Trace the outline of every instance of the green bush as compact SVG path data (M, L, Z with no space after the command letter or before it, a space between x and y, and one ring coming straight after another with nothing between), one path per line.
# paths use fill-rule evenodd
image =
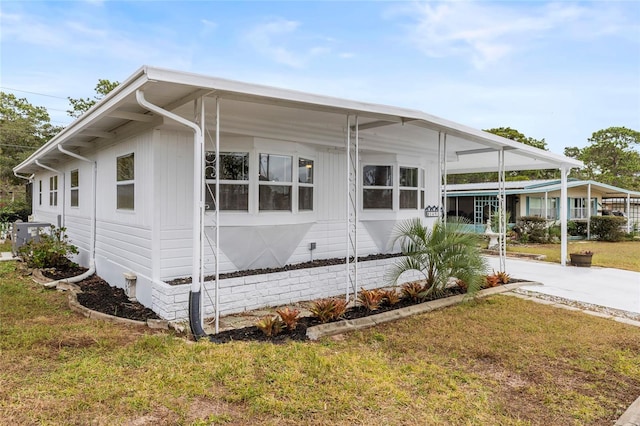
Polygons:
M4 223L7 222L11 223L17 220L21 220L24 222L28 221L28 217L31 213L31 206L24 202L17 202L8 203L4 205L0 205L0 223Z
M544 243L548 241L547 222L545 218L534 216L524 216L519 219L518 225L521 231L521 240L525 240L532 243Z
M591 222L590 228L591 236L598 240L605 241L621 241L624 237L624 233L620 228L625 225L627 219L617 216L593 216L590 218Z
M574 236L581 236L586 237L587 233L587 223L585 222L568 221L567 224L567 231L569 235Z
M30 241L18 250L19 255L29 268L65 268L76 264L69 260L68 256L79 253L77 247L71 244L65 232L66 228L56 228L51 226L51 235L44 234L40 236L40 241Z

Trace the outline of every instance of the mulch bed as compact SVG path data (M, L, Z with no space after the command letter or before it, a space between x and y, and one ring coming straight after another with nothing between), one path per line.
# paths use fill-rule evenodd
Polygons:
M78 302L89 309L110 315L140 321L145 321L148 319L161 319L155 312L139 303L129 301L123 289L110 286L106 281L95 274L80 282L76 283L80 288L82 292L77 295ZM87 268L73 266L62 270L55 270L47 269L42 271L43 275L47 277L55 280L67 278L79 275L86 272Z

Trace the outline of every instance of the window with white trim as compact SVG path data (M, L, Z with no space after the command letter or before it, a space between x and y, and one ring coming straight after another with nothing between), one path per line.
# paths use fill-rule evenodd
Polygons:
M393 209L393 166L389 165L366 165L363 169L363 209Z
M134 210L135 203L135 199L134 195L135 191L135 185L134 181L135 177L135 161L134 152L126 155L118 157L116 163L117 171L116 175L117 179L116 183L117 187L117 209L124 210Z
M269 154L259 153L259 211L292 211L292 173L293 157L284 155Z
M220 180L219 184L220 192L220 210L237 211L248 211L249 207L249 152L221 152L219 156L221 165L220 170ZM205 206L206 210L215 210L215 180L217 175L216 156L214 151L207 151L205 159L205 178L206 182L205 199Z
M419 168L399 167L399 173L399 209L418 209L418 200L420 192L419 189Z
M49 196L50 194L49 205L52 206L57 206L58 194L58 176L56 175L57 176L52 176L50 177L49 188Z
M42 205L42 195L43 189L42 180L39 180L39 205Z
M79 174L78 169L70 171L70 207L78 207L79 203Z
M305 159L300 157L298 160L298 211L308 211L313 210L314 177L313 172L314 164L313 160Z

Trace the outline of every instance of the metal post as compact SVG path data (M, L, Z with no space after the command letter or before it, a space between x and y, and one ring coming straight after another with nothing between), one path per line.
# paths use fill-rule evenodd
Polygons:
M591 209L591 183L589 183L587 189L587 240L590 240L590 232L591 214L592 216Z
M443 192L442 209L445 225L447 222L447 210L446 212L447 204L447 159L446 161L447 153L447 134L445 133L443 137L443 156L442 160L443 176Z
M498 166L498 212L499 224L498 228L499 238L499 253L500 271L505 273L506 269L506 205L505 194L506 190L505 183L505 172L504 151L504 147L498 151L499 168Z
M561 190L560 203L561 237L561 265L566 266L568 242L567 227L567 176L570 171L565 165L562 165L560 169L561 173Z
M443 211L442 199L443 197L443 189L442 182L443 178L442 161L442 142L441 131L438 134L438 183L439 205L440 211Z
M354 298L357 299L358 287L358 240L357 236L358 216L358 210L359 154L358 144L359 135L358 116L355 117L354 134L355 141L352 141L351 134L351 117L347 115L346 186L346 253L345 257L346 269L346 292L345 296L348 303L351 290L353 290ZM353 261L349 260L353 254Z
M215 189L216 193L215 202L215 220L216 224L215 241L215 333L219 333L219 319L220 315L219 302L219 257L220 235L220 206L219 208L220 190L219 184L220 176L220 106L219 97L216 97L216 110L215 114L216 118L216 139L215 143L216 159L216 174Z
M626 209L625 213L627 217L627 233L630 233L631 231L631 223L630 204L630 193L627 193L626 205Z

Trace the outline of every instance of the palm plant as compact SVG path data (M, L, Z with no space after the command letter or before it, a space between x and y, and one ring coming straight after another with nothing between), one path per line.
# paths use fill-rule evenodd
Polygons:
M465 221L436 222L431 229L424 226L420 218L414 218L400 223L396 229L394 244L399 241L401 250L405 257L395 263L388 273L387 279L395 284L403 273L409 271L418 271L424 276L425 284L420 296L424 297L433 292L443 291L451 277L467 283L469 294L481 289L483 278L486 274L487 264L480 254L478 246L479 236L475 234L464 232Z

